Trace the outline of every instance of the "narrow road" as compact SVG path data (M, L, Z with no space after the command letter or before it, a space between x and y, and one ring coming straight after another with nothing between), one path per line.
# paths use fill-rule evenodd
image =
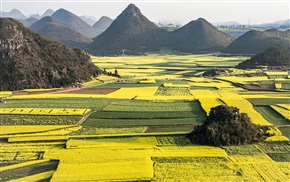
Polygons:
M97 86L104 85L111 83L115 83L117 81L115 80L111 80L113 81L108 81L103 83L95 84L91 86L76 88L65 88L63 89L50 92L52 94L56 94L70 92L83 89L88 88L89 88Z
M83 116L82 117L76 124L76 125L80 125L93 113L98 112L96 111L91 111L93 112L88 112L90 113L86 114Z

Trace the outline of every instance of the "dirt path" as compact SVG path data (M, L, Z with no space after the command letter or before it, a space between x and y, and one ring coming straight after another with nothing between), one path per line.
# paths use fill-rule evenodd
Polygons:
M87 88L89 88L97 86L105 85L110 83L114 83L116 82L114 79L113 81L109 81L102 83L95 84L91 86L84 87L78 88L65 88L63 89L50 92L52 94L57 94L62 93L75 91Z
M80 125L92 114L98 111L93 111L89 113L84 115L76 124L76 125Z
M76 125L80 125L92 114L96 112L101 111L105 108L111 105L112 103L113 102L109 102L108 104L101 108L97 110L95 110L89 113L84 115L76 124Z
M290 127L290 125L280 125L275 127L279 128L286 128Z

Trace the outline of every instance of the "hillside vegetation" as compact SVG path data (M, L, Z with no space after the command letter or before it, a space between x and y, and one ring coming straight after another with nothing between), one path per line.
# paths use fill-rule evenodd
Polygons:
M245 61L241 63L236 67L239 68L246 69L249 68L257 68L257 66L266 66L281 67L285 67L289 68L290 66L290 48L280 45L276 46L274 46L269 48L265 51L252 57L252 58Z
M1 69L0 76L0 90L17 90L29 88L38 88L61 87L71 84L78 81L89 81L91 76L92 75L96 75L100 70L90 62L90 57L86 53L79 49L71 49L60 43L43 37L38 34L33 32L15 20L8 18L1 18L0 21L1 48L0 55L1 59L0 64Z

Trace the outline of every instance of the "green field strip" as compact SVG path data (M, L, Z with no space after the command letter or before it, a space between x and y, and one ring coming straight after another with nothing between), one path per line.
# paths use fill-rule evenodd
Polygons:
M52 116L34 115L1 115L0 124L0 126L11 125L73 125L82 117L80 116Z
M199 117L195 118L191 118L167 119L106 119L88 118L84 123L83 121L82 126L87 126L106 127L110 127L139 126L157 126L176 125L188 125L201 124L205 121L205 117Z
M280 127L279 129L283 135L289 139L290 141L290 127ZM290 151L289 150L289 152L290 152Z
M283 98L248 98L247 100L253 104L255 106L266 106L280 104L289 104L290 102L290 97L289 99Z
M6 99L6 103L1 105L1 109L6 108L58 108L70 109L69 108L91 109L95 110L100 109L107 105L109 103L115 100L116 99L105 99L85 98L60 98L54 99L50 98L38 99L15 99L11 98L13 99Z
M52 176L55 171L56 170L53 170L45 172L32 175L27 176L20 178L8 181L11 182L23 182L28 181L26 182L31 181L42 181L51 179Z
M41 162L32 164L30 161L30 164L31 165L24 165L23 163L12 165L13 166L17 165L21 167L13 168L4 171L0 170L0 181L6 181L15 180L21 178L27 177L33 175L41 174L42 173L51 171L56 169L58 165L59 161L41 160ZM29 162L25 162L25 164L29 163ZM22 181L25 182L27 181Z
M286 119L280 114L270 107L268 106L257 106L259 107L254 107L254 109L260 113L267 121L276 126L285 125L289 125L290 123L287 119Z
M8 166L4 167L1 167L0 170L1 172L15 169L24 167L33 165L43 163L51 161L49 159L45 159L43 160L37 160L26 162L21 163Z
M271 159L275 161L276 162L290 162L290 153L267 153L267 155L269 155Z
M89 118L100 119L171 119L184 118L188 118L203 117L205 118L202 112L196 112L198 111L192 112L185 111L175 112L136 112L132 111L128 112L116 111L99 111L101 112L96 112L91 114L89 117Z
M268 153L290 153L290 141L281 141L277 142L264 142L257 144L255 144L256 148L260 150L261 152Z

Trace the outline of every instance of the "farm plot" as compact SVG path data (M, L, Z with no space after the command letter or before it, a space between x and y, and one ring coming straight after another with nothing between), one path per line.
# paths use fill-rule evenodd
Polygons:
M79 179L92 181L97 180L113 181L114 180L152 180L154 172L153 163L151 157L155 158L166 157L200 157L205 156L226 157L226 153L221 149L216 147L198 146L188 146L180 148L175 146L163 147L156 147L157 141L155 137L151 137L146 137L114 138L107 139L87 140L69 140L67 144L68 149L60 150L50 150L44 154L44 158L50 158L59 159L60 163L57 170L52 177L52 181L69 181Z
M237 94L229 92L230 91L222 91L218 93L221 95L221 99L226 105L230 106L234 106L238 108L239 108L240 112L243 113L247 113L253 123L263 125L271 125L268 121L263 118L253 107L252 104Z
M158 96L191 96L189 87L170 87L166 86L168 87L159 87L155 94L153 95Z
M96 126L100 127L111 126L145 126L168 125L201 124L205 120L205 116L198 102L197 101L187 102L160 102L140 101L133 100L129 101L124 101L114 102L109 105L103 109L103 111L96 112L91 114L87 120L81 125L86 126Z
M158 126L162 127L158 130L161 131L179 131L178 126L186 125L190 125L191 131L194 125L203 123L205 119L205 118L200 117L202 118L192 118L166 119L102 119L88 118L83 124L82 122L82 126L86 126L107 127L114 127L112 128L119 127L124 127L143 126ZM167 127L167 129L163 129L163 127Z
M0 91L0 98L4 97L8 97L12 95L12 92L10 91Z
M6 100L7 102L1 106L1 109L6 108L72 108L89 109L96 110L102 108L114 100L108 99L104 99L84 98L60 98L56 99L50 98L38 99L40 98L36 98L34 99L8 99Z
M52 170L50 171L44 172L32 175L27 176L20 178L18 178L14 180L10 180L10 182L16 182L31 181L43 181L50 180L52 176L55 171L56 170Z
M153 181L213 181L211 180L218 181L231 181L234 179L238 179L239 175L239 169L225 157L159 157L155 158L155 157L151 159L153 159L154 163L154 176Z
M218 99L216 98L201 98L197 100L200 102L201 106L207 115L209 115L211 108L221 105L225 104Z
M288 172L289 172L290 168L289 169L289 164L282 164L270 162L266 163L256 163L250 164L252 163L244 164L240 164L238 165L240 168L243 174L243 181L289 181L290 179Z
M290 124L290 122L286 119L280 114L275 111L275 110L268 106L257 106L259 107L254 107L254 109L260 113L267 121L276 126L285 125Z
M157 112L164 111L162 112L181 111L192 111L199 110L201 109L199 104L197 101L185 102L179 101L181 102L175 101L177 102L161 102L141 101L132 100L130 101L125 101L113 102L102 110L105 111L125 111L123 112L131 111L142 112L140 111L147 112Z
M187 118L191 118L200 117L200 113L196 112L181 111L177 112L137 112L131 111L127 112L117 111L101 111L99 112L91 113L90 118L105 119L168 119Z
M290 102L290 98L288 97L289 98L284 97L286 98L247 98L247 100L253 104L255 106L266 106L280 104L289 104Z
M49 171L54 171L57 167L59 162L57 161L48 161L46 160L45 162L33 164L26 166L14 168L11 167L14 167L12 166L7 166L12 168L13 169L11 169L6 171L0 170L0 180L3 181L8 181L12 180L19 181L23 181L23 179L28 179L24 177L27 177L33 175L41 174L43 175L41 176L35 176L42 179L40 180L49 180L51 177L53 173L53 172L48 173L51 175L45 174L47 175L42 174L43 173ZM17 165L21 166L21 164L14 164Z
M75 109L57 108L3 108L5 109L0 109L0 115L53 115L51 116L55 115L59 116L60 115L72 115L74 116L83 115L91 111L89 110L91 109L81 109L75 108Z
M92 162L79 160L73 163L64 161L61 161L56 172L53 175L51 180L52 182L57 181L76 181L74 180L81 181L121 181L134 181L143 180L143 181L152 179L153 171L152 167L153 163L149 157L143 157L135 158L131 157L122 158L104 159L102 158L97 161Z
M15 126L18 125L72 125L76 123L80 120L81 116L53 116L33 115L1 115L0 124L0 126L15 125Z
M77 132L75 133L78 135L89 135L106 134L120 134L137 133L143 133L149 128L146 126L140 126L138 127L122 127L118 128L100 127L83 127Z
M273 109L281 115L286 119L289 121L290 119L290 105L288 104L279 104L275 105L271 105L272 110Z
M268 153L268 154L274 161L279 162L290 162L290 153Z
M137 88L122 88L116 91L106 95L107 98L127 99L131 99L138 96L153 96L157 89L157 87L143 87L139 88L139 87Z
M55 130L64 129L70 127L72 127L72 125L61 125L57 126L45 125L34 126L36 125L18 126L13 126L9 125L11 126L1 126L0 129L0 136L3 135L8 135L23 134L34 133L45 132Z
M283 135L284 136L288 138L290 141L290 131L289 127L280 127L279 129Z
M288 181L290 178L289 174L287 170L289 171L289 162L287 165L287 162L281 165L281 163L275 163L265 152L271 151L274 152L278 152L285 151L285 147L283 150L283 144L282 146L275 142L276 143L262 143L253 145L237 146L224 147L230 158L240 170L240 179L243 181L283 181ZM286 148L288 146L284 143Z

